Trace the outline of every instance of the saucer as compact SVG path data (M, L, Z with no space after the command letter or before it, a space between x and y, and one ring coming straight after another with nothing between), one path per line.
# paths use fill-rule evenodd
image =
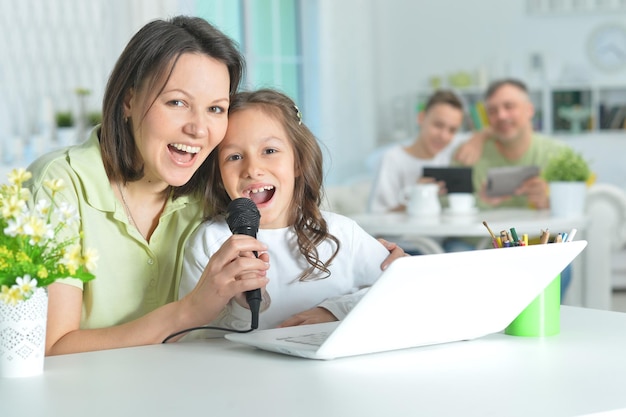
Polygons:
M464 211L453 210L449 208L445 208L443 211L444 214L450 216L471 216L477 214L479 211L477 207L473 207L469 210L462 210Z

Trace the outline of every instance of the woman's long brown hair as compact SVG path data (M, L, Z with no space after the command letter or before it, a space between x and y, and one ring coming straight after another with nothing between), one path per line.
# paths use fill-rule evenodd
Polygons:
M234 41L204 19L187 16L177 16L167 20L156 20L147 24L134 35L120 56L109 78L103 100L103 120L99 135L103 162L109 180L126 182L140 180L144 174L144 163L137 149L131 128L124 116L124 100L130 90L160 92L166 84L180 56L185 53L197 53L211 57L225 64L228 70L230 79L230 96L234 94L238 88L245 69L245 62ZM173 197L190 194L201 194L206 183L205 173L197 170L188 183L180 187L173 187ZM146 101L146 113L152 104Z

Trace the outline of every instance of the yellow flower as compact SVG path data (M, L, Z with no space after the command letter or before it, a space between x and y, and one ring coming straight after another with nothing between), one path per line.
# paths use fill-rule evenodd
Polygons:
M26 206L26 202L22 199L15 195L10 195L2 201L1 215L5 218L13 218L18 216L23 211Z
M3 257L11 257L13 256L13 252L4 245L2 246L0 246L0 256Z
M0 292L0 301L2 301L6 304L12 305L16 305L20 301L24 299L18 287L16 286L9 287L5 285L3 285Z
M92 248L87 248L89 249L86 249L84 254L82 258L82 263L88 271L92 272L95 271L96 267L96 262L98 261L99 257L100 256L96 253L98 252Z
M65 187L64 182L62 179L56 179L54 180L48 180L44 181L44 186L54 193L60 191Z
M50 239L54 238L54 231L51 226L43 219L39 217L35 216L29 216L23 226L23 233L31 238L29 244L34 245L41 244Z
M38 270L37 273L37 277L40 278L47 278L49 275L48 269L45 267L46 266L40 265Z
M35 202L29 188L22 188L24 183L33 176L24 169L15 169L9 175L9 183L0 185L0 243L0 303L15 305L30 297L38 287L44 288L59 279L73 277L85 282L95 278L89 269L95 269L95 264L98 257L94 250L86 250L83 255L80 243L83 236L80 226L80 218L75 207L67 202L58 202L54 195L65 187L61 179L45 181L44 187L52 191L47 197ZM77 222L79 227L73 227Z
M80 245L73 245L68 247L64 254L63 258L60 262L67 267L70 274L72 275L76 274L77 271L81 264L82 259L81 254L81 249Z
M27 262L25 263L31 262L31 258L27 254L22 251L20 251L15 254L15 260L18 262Z
M16 185L20 185L31 178L32 174L28 171L22 168L17 168L19 169L14 169L8 174L9 182Z

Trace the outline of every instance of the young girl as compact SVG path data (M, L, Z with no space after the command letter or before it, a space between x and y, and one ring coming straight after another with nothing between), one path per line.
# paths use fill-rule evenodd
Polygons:
M193 289L209 259L232 234L224 219L228 202L239 197L251 198L261 213L257 238L267 246L271 264L267 274L269 281L263 292L264 303L259 321L259 329L341 320L363 295L363 291L374 283L381 273L380 263L390 254L387 249L350 219L337 214L321 211L323 170L322 153L315 137L302 122L301 114L291 99L275 90L238 93L231 102L226 137L207 160L210 173L209 184L218 184L206 189L205 213L213 218L202 224L190 238L185 249L180 290L180 298ZM234 297L211 325L242 330L250 328L250 312L244 297Z

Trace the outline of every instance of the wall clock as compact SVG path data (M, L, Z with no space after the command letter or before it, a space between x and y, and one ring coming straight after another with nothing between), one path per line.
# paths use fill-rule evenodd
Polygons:
M587 46L589 57L593 65L599 69L605 71L614 71L626 69L626 25L618 23L609 23L601 26L592 31L589 37Z

